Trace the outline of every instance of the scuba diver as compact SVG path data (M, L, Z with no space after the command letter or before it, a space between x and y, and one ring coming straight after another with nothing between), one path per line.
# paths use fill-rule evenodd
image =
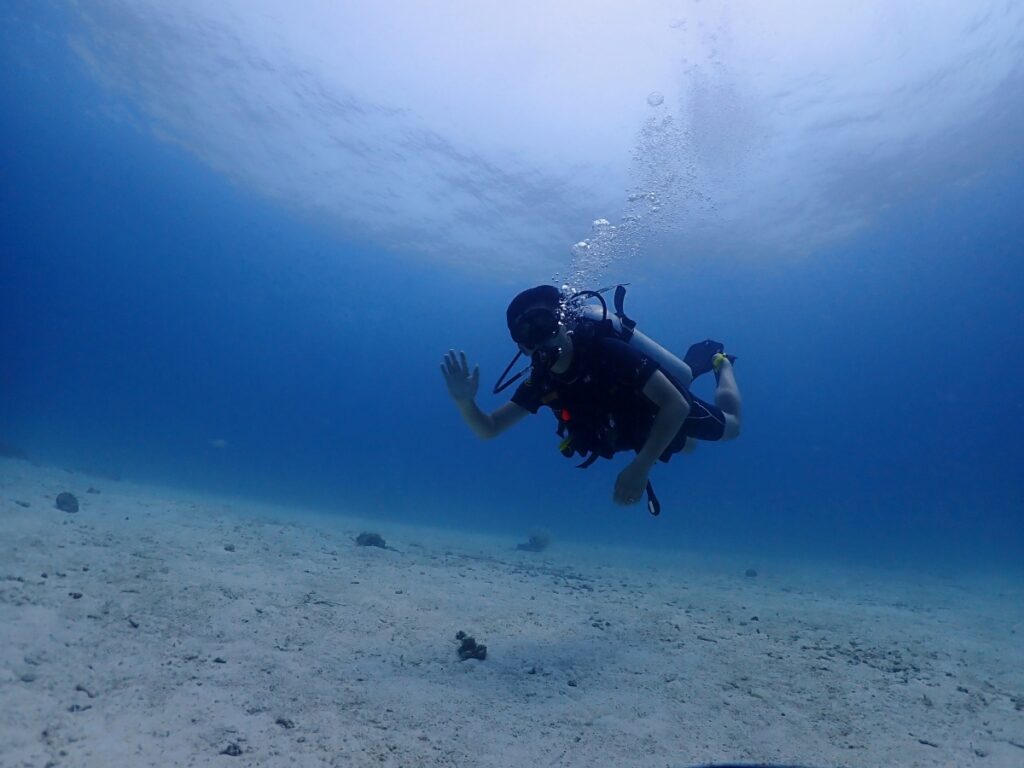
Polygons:
M624 313L625 286L615 288L614 313L610 313L603 294L608 288L565 295L553 285L542 285L520 292L509 305L506 314L509 331L519 350L492 390L497 394L528 373L509 402L487 415L474 402L479 386L479 365L471 369L464 352L449 351L442 362L441 373L466 425L481 439L492 439L545 405L556 415L562 455L583 457L582 468L622 451L635 451L635 458L618 474L612 499L621 506L639 502L646 490L648 509L655 516L661 508L648 477L657 460L666 462L676 453L693 451L697 440L716 441L734 439L741 433L741 399L733 371L734 356L725 353L723 344L709 339L692 345L682 361L636 329L636 323ZM688 391L693 378L713 371L717 381L713 406ZM531 364L505 381L518 358L528 355Z

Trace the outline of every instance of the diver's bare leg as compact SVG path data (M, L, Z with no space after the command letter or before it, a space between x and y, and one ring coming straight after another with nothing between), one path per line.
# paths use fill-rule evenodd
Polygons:
M742 402L740 394L731 363L726 359L721 362L718 371L718 381L715 392L715 404L726 415L726 426L721 440L734 439L740 435Z

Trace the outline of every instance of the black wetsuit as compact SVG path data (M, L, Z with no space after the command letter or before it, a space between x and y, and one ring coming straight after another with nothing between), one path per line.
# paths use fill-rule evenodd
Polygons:
M583 448L608 456L620 451L638 451L643 448L659 408L642 391L648 380L660 367L656 361L614 336L574 342L573 360L569 370L561 374L535 372L514 393L511 401L535 414L545 404L551 409L570 435L578 434ZM665 460L683 448L687 437L703 440L720 440L724 432L725 416L720 409L700 399L681 386L671 375L663 371L690 405L689 415L661 459Z

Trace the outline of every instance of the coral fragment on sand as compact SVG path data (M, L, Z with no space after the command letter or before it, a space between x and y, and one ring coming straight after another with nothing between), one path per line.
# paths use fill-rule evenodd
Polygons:
M461 641L458 653L460 660L464 661L471 658L481 660L486 660L487 649L485 645L478 644L473 637L469 636L464 631L459 631L456 635L456 639Z

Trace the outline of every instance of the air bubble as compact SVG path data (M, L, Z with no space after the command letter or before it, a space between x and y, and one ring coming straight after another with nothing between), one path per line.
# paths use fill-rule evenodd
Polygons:
M652 91L647 97L647 102L650 106L655 107L661 105L664 101L664 96L661 92L657 91Z

